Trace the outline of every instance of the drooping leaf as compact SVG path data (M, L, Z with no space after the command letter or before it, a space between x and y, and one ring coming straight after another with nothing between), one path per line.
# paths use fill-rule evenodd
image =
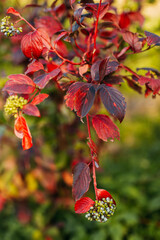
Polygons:
M87 212L90 208L90 207L94 205L94 202L91 198L85 197L83 198L82 198L77 201L76 200L75 207L75 213L78 213L79 214Z
M146 31L145 30L145 34L147 37L147 42L149 46L151 45L155 45L159 46L160 44L160 36L157 35L153 33Z
M141 94L142 92L142 88L134 81L136 80L133 80L127 77L124 77L128 84L130 88L134 89L135 91Z
M139 77L138 82L142 85L146 84L153 90L153 94L157 94L159 92L160 88L160 79L156 79L142 76L140 76L140 79Z
M32 139L31 134L26 122L25 118L21 116L17 116L19 117L15 120L14 128L14 132L17 137L21 139L22 139L22 144L23 150L26 150L31 148L33 144L32 143Z
M44 70L43 64L40 62L36 60L33 60L28 66L28 68L26 72L24 73L27 74L32 74L37 71L42 70Z
M114 138L117 138L119 141L120 136L119 134L119 130L118 128L112 121L108 116L100 114L97 115L96 115L92 118L92 122L94 129L95 129L98 136L98 137L104 141L108 141L108 139L114 140Z
M83 117L81 118L85 117L90 110L94 102L96 91L96 86L90 83L77 82L77 83L72 84L69 88L67 93L65 97L66 105L72 110L76 111L78 116Z
M43 44L42 39L37 30L36 31L30 32L23 36L23 37L21 41L21 48L24 55L29 58L36 58L37 60L38 56L39 58L41 54L43 49Z
M44 93L41 93L39 94L35 97L34 98L31 103L31 104L36 105L40 104L42 102L47 98L48 98L49 95Z
M20 13L17 11L12 7L8 8L6 13L8 14L12 14L16 16L20 16Z
M41 89L42 89L47 85L50 80L56 78L61 71L59 68L57 68L52 71L48 73L44 74L41 75L37 77L33 80L36 85Z
M24 111L22 112L28 115L40 117L40 113L38 108L34 105L30 103L25 105L24 105L22 110Z
M3 89L3 91L6 91L10 93L25 94L29 94L33 92L34 92L36 84L35 86L35 84L32 80L32 79L27 76L23 74L13 74L8 76L9 79L6 83Z
M90 174L90 170L87 164L83 162L79 162L74 168L73 173L73 179L72 194L75 200L78 200L88 191L91 179Z
M136 52L140 51L142 47L142 43L143 42L139 41L139 39L136 33L133 33L129 31L126 31L122 33L123 38L124 40L125 41L130 45L132 49Z
M105 84L101 84L99 87L99 91L101 99L105 107L110 113L112 115L117 118L121 123L123 119L125 114L126 107L126 103L124 98L122 94L116 89L112 87L106 86Z

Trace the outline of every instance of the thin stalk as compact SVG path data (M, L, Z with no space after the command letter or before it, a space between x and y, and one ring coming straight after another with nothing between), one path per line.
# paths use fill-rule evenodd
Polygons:
M100 1L97 13L96 21L95 25L94 40L94 47L93 52L92 63L94 60L94 58L96 50L96 41L98 29L98 23L99 19L100 11L102 0L100 0Z
M97 186L96 175L95 162L92 156L92 149L91 151L92 164L93 170L93 181L94 187L96 198L96 200L98 200L97 191ZM92 141L90 127L89 116L88 115L86 116L87 122L87 126L88 130L89 140Z

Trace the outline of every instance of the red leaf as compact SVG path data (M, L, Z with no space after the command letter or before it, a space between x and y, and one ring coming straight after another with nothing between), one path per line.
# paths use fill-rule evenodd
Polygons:
M50 16L44 16L39 19L35 19L35 24L36 28L40 28L44 29L44 30L48 35L50 37L54 36L52 35L54 34L62 29L62 27L61 23L52 17Z
M93 14L96 18L99 6L99 3L87 3L85 4L86 8L85 6L86 10L87 10L92 13L93 13ZM109 7L109 3L107 2L105 3L101 3L100 11L99 13L99 17L100 19L103 18L107 11Z
M76 111L78 116L83 117L81 118L85 117L90 110L94 102L96 91L96 86L90 83L76 82L70 86L67 93L65 97L66 105L72 110Z
M38 34L41 36L41 40L42 40L44 46L49 50L51 46L51 43L50 38L48 34L45 30L46 29L40 28L38 29L37 30Z
M130 19L128 15L128 13L123 13L120 15L119 26L123 29L128 28L130 24Z
M101 84L99 87L100 96L103 103L105 107L110 113L110 114L114 116L115 116L121 123L123 119L125 114L126 107L126 103L124 98L122 94L116 89L112 87L106 86L105 84Z
M42 102L47 98L48 98L49 95L44 93L42 93L38 94L32 101L31 104L36 105L40 104Z
M159 92L160 88L160 79L148 78L149 77L140 76L140 79L139 77L138 82L142 85L146 84L153 90L153 94L157 94Z
M109 139L115 140L113 139L116 138L119 140L120 137L118 128L112 121L109 117L105 115L99 114L100 115L96 115L92 118L92 122L94 129L95 129L97 134L99 138L105 141L107 141Z
M97 189L98 200L102 200L100 199L105 198L110 197L108 198L113 199L113 202L116 206L116 203L111 194L107 191L103 189Z
M43 44L42 39L37 30L35 31L27 33L29 34L24 35L21 41L21 48L24 55L29 58L36 58L40 57L41 54L43 49Z
M147 36L147 42L149 46L152 45L156 45L160 46L160 36L157 35L149 32L147 31L145 31L145 35Z
M140 12L136 11L135 12L131 11L132 12L128 12L128 16L132 23L133 22L134 24L135 20L137 23L138 21L141 27L142 27L143 24L145 19L144 18L142 14Z
M19 138L22 139L22 144L23 150L26 150L32 147L33 143L32 145L32 139L31 134L26 122L25 118L21 116L17 116L19 117L15 120L14 131L15 135Z
M48 73L44 74L43 74L39 76L34 79L34 83L41 89L42 89L47 85L50 80L56 77L57 77L57 75L61 72L59 68L57 68L52 71Z
M91 69L91 75L93 80L96 81L102 81L106 75L107 75L117 70L119 65L119 61L118 63L117 59L113 58L107 58L105 59L96 61L92 66Z
M34 60L28 65L28 68L26 72L24 73L27 74L32 74L37 71L42 70L44 70L44 68L42 64L43 63L38 62L40 61Z
M132 33L132 32L127 31L123 33L122 34L124 41L125 41L130 45L132 49L136 52L140 51L142 47L142 42L140 42L138 37L136 33Z
M3 91L6 91L10 93L25 94L29 94L33 92L34 92L36 84L35 86L35 84L32 80L32 79L27 76L23 74L13 74L8 76L9 79L6 83L3 89Z
M7 9L7 14L12 14L16 16L20 16L20 13L17 11L12 7L11 7Z
M72 193L75 200L77 200L79 199L88 191L91 179L90 174L90 170L87 164L83 162L79 162L74 168L73 173L73 180Z
M26 113L24 114L35 116L40 117L40 113L38 108L34 105L30 103L25 105L24 105L23 109L23 113Z
M90 208L91 207L94 205L94 201L91 199L87 197L83 197L85 198L82 198L77 201L76 200L75 207L75 212L79 214L87 212Z

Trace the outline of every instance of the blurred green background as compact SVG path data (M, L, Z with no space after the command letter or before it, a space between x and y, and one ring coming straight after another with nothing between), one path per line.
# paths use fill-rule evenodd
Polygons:
M29 126L33 136L34 146L30 151L23 152L19 141L13 134L13 119L6 119L3 113L3 107L5 100L5 95L0 94L0 210L0 240L59 240L63 239L80 240L122 240L160 240L160 234L160 119L160 101L158 97L154 100L150 95L147 99L142 95L136 93L124 84L120 89L126 97L127 105L126 117L121 124L116 123L120 129L120 141L106 143L101 146L100 157L100 168L97 173L98 188L103 188L110 192L117 202L117 209L115 215L105 224L90 222L82 215L74 214L74 203L71 197L71 191L72 177L71 172L72 162L81 159L87 159L89 155L89 150L86 143L85 127L73 113L63 105L63 94L59 93L55 87L48 88L45 92L50 94L50 98L40 105L42 118L26 117ZM15 60L18 55L14 55L16 51L16 46L12 47L11 42L5 38L0 38L0 88L2 88L7 80L6 76L15 73L20 73L24 71L24 59L22 64ZM142 0L142 12L145 18L143 29L160 35L160 1ZM160 48L156 47L149 51L131 56L124 63L135 71L137 67L152 67L160 70ZM1 17L5 16L6 9L10 6L20 9L31 1L27 0L22 2L17 0L8 1L2 0L0 4L0 13ZM119 12L123 10L135 10L136 1L119 1L114 2ZM91 187L89 194L94 200L94 194ZM33 1L39 4L45 1Z

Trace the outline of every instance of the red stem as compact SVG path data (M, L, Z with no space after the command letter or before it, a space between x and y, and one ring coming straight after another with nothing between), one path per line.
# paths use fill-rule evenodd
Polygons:
M33 31L36 31L36 27L35 29L27 20L20 16L20 19L24 21L30 26Z
M120 68L121 67L134 75L138 78L139 78L139 75L138 75L133 71L129 68L122 64L120 64Z
M93 52L92 63L93 63L96 50L96 41L98 29L98 24L100 11L102 0L100 0L100 1L97 14L95 26L94 41L94 47Z
M93 169L93 182L95 191L96 199L97 200L98 200L97 191L97 186L96 177L95 162L92 156L93 152L92 154L92 150L91 149L91 154ZM90 127L89 117L87 113L86 117L87 121L88 134L89 136L89 141L91 142L92 141Z

